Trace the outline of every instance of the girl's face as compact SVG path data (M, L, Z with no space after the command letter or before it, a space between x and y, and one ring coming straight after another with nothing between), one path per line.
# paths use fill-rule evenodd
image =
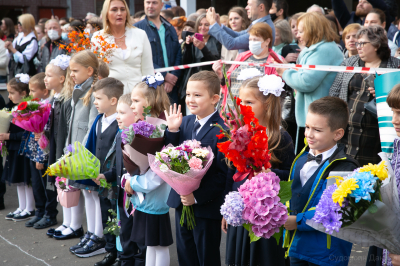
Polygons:
M291 30L294 37L295 35L296 40L297 38L298 29L297 26L297 20L292 20L291 23Z
M203 35L203 36L208 35L210 25L206 18L203 18L200 22L198 28L198 32Z
M237 31L241 31L242 29L242 23L243 19L242 18L239 14L235 12L231 12L229 15L229 24L232 29L232 30Z
M128 104L122 102L117 105L117 114L118 112L116 119L118 123L118 125L120 129L124 129L128 127L137 121L136 117L133 113L133 111Z
M53 68L58 67L51 64L46 67L45 74L44 82L47 90L53 90L57 93L60 93L63 87L63 84L65 80L65 78L64 76L59 74L59 73Z
M75 84L81 84L84 82L93 75L93 71L94 72L92 67L87 67L87 68L79 64L72 60L70 62L70 75Z
M260 124L264 125L262 120L265 120L265 111L266 113L265 107L262 101L259 100L256 96L254 92L254 89L250 88L241 88L239 91L239 98L242 99L242 104L247 106L251 106L256 118L260 121Z
M17 104L21 103L23 98L26 97L26 93L24 92L20 93L13 88L11 86L7 85L7 90L9 95L8 96L9 100L15 104Z
M46 89L44 89L44 90L38 87L37 85L33 84L30 83L29 86L30 93L28 94L34 98L43 99L45 99L49 97L49 91Z
M135 88L137 89L134 88L131 94L132 105L130 107L132 110L133 114L136 118L137 119L144 120L143 111L144 113L144 108L148 106L147 100L146 99L141 89Z

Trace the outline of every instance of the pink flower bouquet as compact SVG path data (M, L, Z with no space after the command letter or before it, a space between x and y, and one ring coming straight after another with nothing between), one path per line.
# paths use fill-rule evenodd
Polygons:
M48 102L43 103L39 102L39 99L34 99L26 101L20 103L15 111L12 112L13 117L12 122L19 127L30 132L37 133L43 133L45 127L48 121L50 114L51 110L51 106ZM43 134L39 140L39 145L42 150L48 152L49 141L46 136Z
M210 147L201 147L201 141L193 140L183 142L180 146L174 147L170 144L164 148L161 152L157 152L156 155L148 155L150 167L154 172L174 189L179 195L184 196L189 194L199 188L202 179L211 165L214 158L214 155ZM195 225L194 215L192 206L183 206L183 209L180 222L181 226L183 225L186 215L188 228L190 231Z

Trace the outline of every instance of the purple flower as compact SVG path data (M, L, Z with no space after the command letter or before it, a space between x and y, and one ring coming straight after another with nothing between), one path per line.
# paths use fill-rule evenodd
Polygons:
M148 138L152 135L153 131L157 128L155 126L145 121L140 121L138 122L133 124L133 129L135 133L136 134L144 136Z
M73 152L75 151L72 144L69 144L66 148L67 151L71 153L75 153Z
M227 195L226 195L224 204L221 206L220 211L223 216L227 222L229 224L233 226L239 226L245 223L245 221L242 216L243 211L245 206L244 205L243 200L239 192L231 192Z
M119 219L118 224L118 226L121 227L121 221Z

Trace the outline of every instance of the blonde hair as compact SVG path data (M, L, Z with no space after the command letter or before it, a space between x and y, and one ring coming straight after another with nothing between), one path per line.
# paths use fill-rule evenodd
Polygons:
M159 117L159 115L170 107L170 101L168 96L166 92L165 93L164 85L157 86L157 89L150 87L145 83L147 82L139 82L133 89L133 90L137 89L141 89L146 100L149 107L150 105L151 109L151 115L154 117Z
M333 42L337 40L338 36L334 29L333 29L331 24L329 20L323 15L317 12L308 13L301 15L297 21L297 28L299 23L303 21L303 26L304 34L308 40L306 46L309 47L313 45L322 41L329 42Z
M119 98L118 103L118 104L123 103L129 105L127 106L131 106L132 104L131 94L129 93L123 95Z
M89 105L93 90L94 85L98 79L98 73L99 63L97 58L95 54L92 52L88 50L84 50L77 53L72 56L71 61L73 61L78 64L86 68L92 67L93 71L93 81L90 89L82 99L83 101L84 106L88 106Z
M347 35L348 34L352 31L358 31L363 27L359 24L357 23L353 23L348 25L344 28L342 35L342 40L345 40Z
M102 78L107 78L109 75L109 68L108 64L101 59L97 59L99 60L98 76L100 76Z
M56 71L60 76L64 76L65 78L63 85L63 87L60 93L60 100L66 100L71 99L74 86L74 84L72 79L70 76L70 70L69 66L68 68L64 70L57 66L52 63L49 63L46 67L46 69L52 67L52 69Z
M127 14L125 25L125 27L132 28L134 28L134 26L132 26L133 22L131 22L131 20L129 8L125 0L105 0L103 6L101 13L103 21L103 25L104 33L109 34L111 34L111 31L109 23L107 16L112 1L120 1L124 4Z
M281 127L281 98L269 93L266 97L259 89L258 84L260 77L254 77L256 78L249 79L243 82L239 90L246 89L251 89L253 92L255 97L260 100L263 104L265 108L265 112L264 116L267 120L266 129L267 127L268 143L268 147L270 151L271 155L271 163L273 167L277 167L281 162L275 155L274 153L277 149L281 141L281 137L282 137L280 129Z
M18 20L21 24L24 29L33 31L35 35L36 39L37 37L37 33L35 29L35 21L34 17L30 14L23 14L18 17Z

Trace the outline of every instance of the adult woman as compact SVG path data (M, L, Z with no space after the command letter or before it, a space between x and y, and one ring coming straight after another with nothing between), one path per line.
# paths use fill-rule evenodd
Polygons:
M275 40L274 45L272 49L277 53L283 56L284 57L288 55L282 55L282 51L284 47L291 44L293 40L293 37L290 25L286 20L278 20L278 21L274 23L275 27Z
M99 45L96 36L103 36L107 42L116 44L118 48L112 52L109 65L110 71L110 76L119 80L124 84L124 93L129 93L137 83L141 82L142 76L149 75L154 75L151 47L149 41L145 32L131 25L129 9L125 0L106 0L103 5L102 14L104 29L94 33L91 41Z
M377 154L381 151L378 122L376 115L366 109L363 104L370 102L374 97L369 88L373 89L373 82L375 75L340 72L336 77L329 92L331 96L339 97L347 102L350 110L349 125L343 138L342 143L346 144L347 149L346 153L354 157L361 165L365 165L369 163L377 163L381 160ZM378 68L398 68L400 65L400 60L390 56L390 50L388 46L388 40L384 29L379 26L372 26L368 27L363 27L356 35L357 40L356 44L358 51L358 55L355 55L343 61L342 66Z
M295 14L289 19L289 22L293 37L294 38L292 44L291 42L291 46L287 46L282 49L282 55L288 63L296 63L300 51L305 47L299 43L297 37L298 28L297 27L297 21L300 16L306 13L300 12Z
M343 60L343 55L337 45L334 41L338 36L331 27L330 22L322 15L316 12L303 14L297 21L298 33L297 35L299 43L305 47L301 52L297 61L301 65L340 65ZM313 101L328 95L329 89L337 73L331 72L304 70L284 69L278 68L277 72L290 87L297 91L296 96L295 116L298 128L297 143L298 151L304 147L304 142L305 120L308 109L308 105Z
M35 66L33 62L34 56L38 50L38 44L37 37L35 29L35 22L34 17L30 14L24 14L18 17L18 27L19 35L15 38L13 42L7 41L5 43L5 47L8 51L10 58L9 75L9 79L13 78L15 74L23 72L29 74L31 77L37 73Z
M184 28L185 24L187 20L186 17L182 16L180 17L178 17L171 20L171 25L174 26L175 29L178 36L179 42L179 43L183 43L182 35L181 35Z
M3 31L4 35L2 38L2 39L4 42L7 38L10 42L11 41L15 38L15 27L13 21L9 18L6 17L1 20L1 22L0 29Z
M228 22L228 27L237 32L239 32L248 28L250 24L250 20L248 18L247 11L242 7L235 7L231 8L228 14L229 19ZM221 53L221 59L223 60L232 61L236 58L238 54L238 50L229 50L224 46L222 46ZM226 65L227 69L229 69L230 65Z
M361 29L361 25L357 23L353 23L346 26L344 30L343 29L342 40L343 40L345 44L345 48L344 55L345 59L358 54L358 51L355 43L357 42L356 36L357 32Z

